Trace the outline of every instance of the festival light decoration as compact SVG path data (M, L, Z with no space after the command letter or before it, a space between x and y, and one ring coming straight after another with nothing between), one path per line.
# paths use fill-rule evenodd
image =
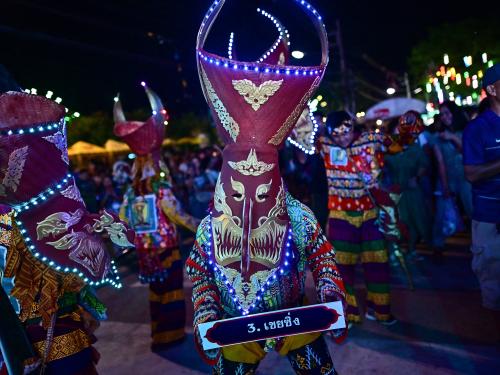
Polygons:
M65 108L65 112L68 114L64 118L67 124L76 118L80 117L82 115L78 112L76 112L70 113L69 108ZM52 99L55 93L51 90L47 90L46 94L45 95L46 98L52 100L58 104L61 104L63 100L61 97L57 97L54 99ZM39 90L36 88L32 88L30 89L24 89L24 92L28 94L37 95Z
M458 105L471 105L478 104L485 96L484 90L482 90L480 82L484 75L484 70L493 65L493 61L488 59L488 54L484 52L475 57L472 55L463 56L462 60L459 65L463 62L465 69L453 64L458 62L452 59L447 53L443 54L443 61L444 65L440 65L433 73L429 74L428 79L425 85L414 90L414 94L424 94L427 100L431 102L434 101L441 103L446 100L454 101ZM427 116L430 119L429 113ZM427 125L430 122L426 121Z

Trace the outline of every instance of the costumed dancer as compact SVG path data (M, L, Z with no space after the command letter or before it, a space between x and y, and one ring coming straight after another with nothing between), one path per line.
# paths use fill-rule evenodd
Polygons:
M354 288L355 270L356 265L361 259L368 293L366 318L386 324L392 324L396 322L391 314L390 303L390 278L387 247L385 239L387 235L380 229L378 201L386 198L383 206L394 216L396 212L395 204L378 188L384 153L383 136L374 132L360 132L356 130L353 117L344 111L330 113L326 123L328 137L321 137L322 149L327 175L329 190L328 207L330 211L328 225L328 238L336 249L338 266L347 290L348 312L347 316L350 323L361 322L360 314ZM398 232L395 226L392 230Z
M166 111L158 95L142 82L152 108L152 115L146 122L134 121L126 121L119 98L115 99L114 114L114 133L127 143L136 156L132 171L132 183L126 192L120 211L120 217L127 221L136 232L135 244L139 261L140 281L150 285L149 299L150 303L152 350L161 349L162 345L171 343L184 339L185 314L185 305L183 287L183 270L178 238L177 225L181 225L194 232L200 221L183 212L180 204L173 194L168 169L161 157L161 148L165 131Z
M307 3L301 2L304 9L311 17L320 34L322 50L321 66L306 67L270 64L261 61L253 63L224 58L204 51L204 43L208 32L224 4L224 0L214 2L202 24L198 35L197 46L198 69L203 90L224 143L222 170L217 183L211 214L203 219L198 229L195 244L186 265L188 274L193 283L194 324L197 346L203 359L214 367L213 372L217 374L253 373L268 351L275 350L287 357L295 371L302 374L336 374L333 363L321 333L314 333L236 345L203 352L197 326L205 322L304 305L304 289L306 265L312 270L319 302L345 301L344 287L336 266L334 249L326 239L316 219L310 210L287 193L278 168L278 151L293 128L312 94L321 82L328 60L328 47L327 36L319 14ZM347 331L341 330L335 334L340 340ZM276 50L275 45L264 56Z
M11 213L2 219L3 243L6 249L4 276L15 281L10 294L19 303L19 319L22 323L36 355L35 365L40 364L40 373L61 375L70 374L96 374L95 364L99 356L91 344L96 340L92 333L98 327L98 320L105 318L106 307L95 297L92 287L110 283L121 288L116 269L107 252L103 236L109 237L115 244L125 247L133 247L133 233L122 223L105 211L99 215L90 214L86 209L74 179L68 172L69 163L66 138L65 108L45 98L18 92L8 92L0 96L0 204L10 206ZM0 337L3 352L12 353L12 348L7 347L12 337ZM7 315L0 311L2 324Z
M398 209L400 219L407 229L408 235L408 254L416 258L416 244L419 239L423 239L429 245L431 241L430 224L431 220L426 208L424 195L419 183L419 179L424 176L429 165L429 161L421 146L416 140L425 127L418 111L408 111L398 119L398 122L392 134L387 134L384 141L387 151L384 159L386 172L389 177L389 186L397 185L401 192Z

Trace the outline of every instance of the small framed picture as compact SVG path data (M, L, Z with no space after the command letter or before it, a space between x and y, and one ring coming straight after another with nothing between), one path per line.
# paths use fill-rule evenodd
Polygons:
M129 205L128 216L131 225L137 234L155 232L158 228L158 220L156 204L156 197L153 193L148 195L136 197L133 202Z
M333 146L330 149L330 161L332 165L346 166L348 163L348 159L346 150L342 148Z

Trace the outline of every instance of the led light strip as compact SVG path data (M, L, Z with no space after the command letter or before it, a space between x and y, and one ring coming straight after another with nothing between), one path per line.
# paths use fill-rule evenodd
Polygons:
M322 21L322 17L321 16L310 4L303 0L294 0L299 3L307 9L312 12L315 17L319 20Z
M317 67L307 68L309 67L299 67L295 69L291 69L290 67L273 69L275 68L264 67L256 65L252 65L251 63L239 63L235 61L222 58L216 58L207 56L201 52L198 52L199 56L205 61L215 65L223 67L228 69L249 71L253 71L259 73L272 73L284 75L306 76L308 75L312 76L315 75L317 76L322 74L322 69L318 69Z
M282 40L286 37L289 41L290 36L288 30L284 29L283 27L276 18L267 12L259 8L258 7L257 12L270 19L275 25L279 33L279 36L272 47L265 53L262 56L258 61L259 63L263 61L273 53L279 45ZM287 45L290 45L290 42L288 41Z
M68 181L72 178L74 179L71 174L67 174L65 178L58 183L52 187L47 188L47 189L39 194L35 197L27 201L14 206L14 210L17 212L21 212L24 210L28 210L39 204L40 202L45 201L53 195L58 191L62 190L68 186L69 186Z
M232 55L233 48L234 36L234 32L231 32L228 46L228 58L232 60L233 58L233 53Z
M309 102L308 106L309 106L309 114L310 119L313 124L313 131L310 137L310 141L311 147L307 150L305 147L294 140L289 136L287 139L292 145L298 148L302 151L309 155L313 155L314 154L316 150L315 145L315 139L317 132L319 128L319 125L317 121L314 116L314 112L311 111L311 107Z
M50 131L54 130L58 130L60 127L64 126L64 117L62 119L56 122L52 122L38 125L27 129L25 128L14 130L4 130L0 131L0 135L8 136L15 135L31 134Z
M235 293L234 289L223 272L215 262L211 259L209 261L209 265L213 267L213 272L219 273L227 287L229 293L232 297L233 302L236 304L238 310L241 311L244 316L249 314L251 310L255 308L272 282L277 279L278 275L283 275L285 271L285 268L289 266L289 259L292 254L291 253L292 230L290 226L288 233L286 247L285 260L282 266L279 267L267 280L261 287L259 291L257 291L255 301L251 304L249 309L244 309ZM210 216L209 232L208 237L209 243L207 253L210 258L212 254L212 225L211 227L212 212Z

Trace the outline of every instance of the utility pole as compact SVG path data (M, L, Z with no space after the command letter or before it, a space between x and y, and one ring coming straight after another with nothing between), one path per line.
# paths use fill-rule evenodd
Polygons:
M406 73L405 71L404 75L404 79L406 90L406 94L407 98L411 98L412 97L411 92L409 78L407 71Z

